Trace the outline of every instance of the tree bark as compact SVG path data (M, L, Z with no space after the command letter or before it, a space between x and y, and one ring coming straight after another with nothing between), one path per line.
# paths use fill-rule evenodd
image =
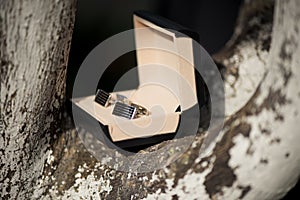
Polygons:
M0 195L1 199L24 199L31 198L34 194L37 197L41 195L34 189L38 179L41 178L50 143L55 137L57 131L60 127L61 111L62 106L65 99L65 87L66 69L75 14L75 3L73 0L63 1L44 1L24 0L25 1L14 0L10 1L0 0L0 21L1 87L1 103L0 107L1 113L0 146Z
M276 1L274 19L272 1L246 1L242 8L235 34L223 50L213 57L219 64L225 80L226 102L226 122L212 152L207 157L200 159L199 150L203 138L199 135L188 150L175 162L163 169L149 173L139 174L119 172L109 168L92 157L79 140L74 129L58 130L64 92L66 61L74 16L74 2L70 1L28 4L27 0L21 3L13 1L1 3L1 116L2 123L0 145L1 198L75 199L184 199L280 199L293 187L298 179L300 170L300 148L298 144L300 137L297 126L300 121L299 57L300 53L300 2L296 0Z

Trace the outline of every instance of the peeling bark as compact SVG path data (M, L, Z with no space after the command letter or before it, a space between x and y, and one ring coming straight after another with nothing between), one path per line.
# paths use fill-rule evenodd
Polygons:
M223 66L222 70L225 82L226 106L225 105L226 112L226 116L230 116L240 110L249 100L253 95L261 82L267 70L268 65L266 65L269 54L273 22L273 16L274 2L269 0L265 1L256 0L258 1L250 1L245 3L245 4L241 9L234 35L221 51L214 55L214 59L219 65Z
M46 18L51 12L50 24L57 28L51 29L49 25L38 20L42 18L38 15L36 21L28 20L28 30L42 39L31 43L25 42L24 37L28 39L30 34L23 34L17 25L11 29L7 27L1 29L1 112L4 125L1 129L0 150L1 194L4 198L29 197L33 192L34 198L47 199L194 199L280 199L296 184L300 170L300 153L298 128L300 103L299 75L300 53L300 2L296 0L276 1L274 19L270 2L258 0L247 3L241 10L237 29L232 39L222 51L214 57L217 63L221 64L226 86L227 100L227 118L221 134L216 143L213 151L206 157L200 159L199 153L204 134L199 134L189 149L177 160L166 168L149 173L139 174L120 172L111 169L91 156L78 138L74 129L64 131L58 130L55 121L59 119L60 107L64 94L65 65L73 19L73 2L58 2L52 7L45 3L36 3L46 10L41 15ZM9 13L1 14L1 21L14 18L16 12L26 13L26 7L30 11L31 7L22 6L11 9ZM11 2L1 5L1 11L12 6ZM64 37L50 38L55 33ZM44 95L31 95L32 90ZM60 20L62 15L66 17L64 24ZM42 23L38 26L29 25L38 22ZM16 41L8 38L23 38ZM147 153L150 149L139 153ZM159 145L170 143L167 141Z

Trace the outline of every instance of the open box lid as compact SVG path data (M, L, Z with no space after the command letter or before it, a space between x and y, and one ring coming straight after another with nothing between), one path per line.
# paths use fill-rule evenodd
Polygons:
M198 40L198 34L162 17L155 15L145 11L135 11L133 17L135 32L135 38L138 69L138 74L140 86L153 83L157 83L167 87L180 99L180 105L182 111L186 110L197 104L197 88L195 74L193 48L193 40Z

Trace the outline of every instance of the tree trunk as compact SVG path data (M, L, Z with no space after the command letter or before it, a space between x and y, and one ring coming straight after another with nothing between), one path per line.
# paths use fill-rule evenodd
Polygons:
M45 3L37 1L29 5L28 1L13 1L1 2L1 47L1 118L2 124L0 142L0 182L2 198L83 199L184 199L280 199L294 186L298 179L300 168L300 147L298 143L300 137L297 126L300 121L300 90L298 86L300 79L299 67L300 61L300 2L296 0L276 1L274 19L272 1L246 1L241 10L235 34L222 51L213 57L220 67L225 79L226 105L226 122L212 152L207 157L200 159L199 150L203 137L197 137L189 149L175 162L163 169L149 173L139 174L119 172L109 168L92 157L79 140L74 129L60 129L61 116L61 110L64 97L66 65L74 16L74 1L60 1Z
M0 107L1 113L0 148L0 195L2 199L24 199L32 197L33 193L38 196L42 195L35 188L38 179L42 177L42 173L46 159L49 153L48 149L51 141L60 127L59 122L61 118L61 110L65 97L65 87L66 69L75 14L75 2L72 0L51 1L25 0L24 1L14 0L10 1L0 0L0 33L1 75L1 103Z

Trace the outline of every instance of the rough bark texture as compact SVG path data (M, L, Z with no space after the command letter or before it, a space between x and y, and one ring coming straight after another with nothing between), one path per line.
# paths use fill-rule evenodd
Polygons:
M35 5L45 9L34 20L25 18L27 9L40 10L26 5L12 8L13 1L1 5L1 26L6 25L1 31L1 117L4 121L4 128L1 128L0 151L1 193L3 197L25 197L33 193L35 198L52 199L187 199L278 199L284 196L294 185L298 179L300 168L300 152L298 126L300 119L300 92L299 85L300 45L300 2L296 0L276 1L274 22L271 3L258 0L249 2L242 8L236 32L233 38L223 50L214 58L220 65L225 79L227 119L221 134L211 154L203 159L199 159L199 149L203 138L199 135L185 154L179 159L165 168L154 172L141 174L118 172L97 161L84 147L73 129L64 132L51 129L54 125L64 93L65 64L64 55L68 50L69 37L73 16L72 8L74 4L66 1L46 4L37 1ZM26 24L20 21L4 22L2 20L22 20L26 21L28 28L23 30L21 26ZM51 13L49 24L43 21ZM23 13L22 17L16 17L17 13ZM48 25L53 23L54 30ZM31 95L33 90L38 95ZM32 42L24 41L31 38ZM27 29L32 30L25 34ZM252 9L246 9L248 5ZM33 24L41 22L37 26Z
M220 52L214 55L214 60L222 66L227 66L222 70L225 81L226 99L226 116L229 116L235 113L243 107L249 100L252 97L266 72L268 67L267 62L269 55L271 40L271 36L273 21L274 2L269 0L263 1L258 0L256 1L251 1L247 3L241 8L234 34L231 39Z
M14 0L10 1L0 0L0 37L1 89L1 102L0 106L1 114L0 145L0 199L24 199L32 197L33 195L40 196L40 193L34 193L38 178L41 178L45 160L47 159L50 141L55 138L55 134L60 126L61 110L65 97L65 88L66 68L75 14L75 1L55 1Z

